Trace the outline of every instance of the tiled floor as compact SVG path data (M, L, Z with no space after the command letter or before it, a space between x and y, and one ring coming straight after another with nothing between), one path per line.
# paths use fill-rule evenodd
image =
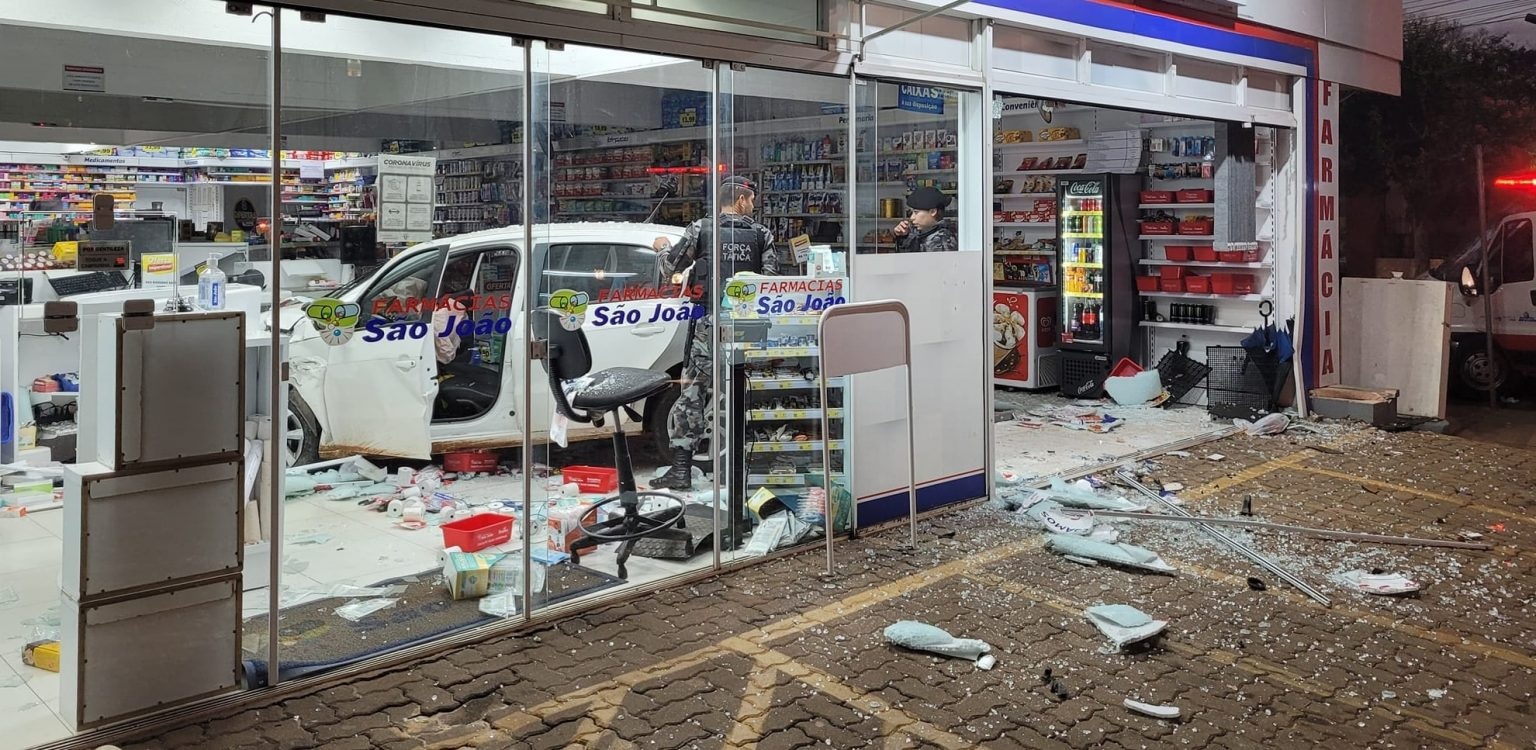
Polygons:
M0 718L0 729L7 747L25 747L67 737L68 730L56 714L59 703L59 675L22 664L22 653L27 642L56 635L59 595L59 576L62 557L62 512L46 511L19 518L0 518Z
M998 469L1014 471L1025 478L1044 477L1077 467L1096 464L1133 453L1208 433L1229 426L1230 422L1213 421L1202 406L1182 406L1166 409L1147 407L1121 407L1105 402L1097 408L1103 413L1119 418L1123 425L1103 434L1048 424L1040 427L1026 427L1011 419L994 424L995 452ZM1077 403L1054 394L1042 394L999 389L994 392L998 409L1008 409L1019 415L1067 406Z

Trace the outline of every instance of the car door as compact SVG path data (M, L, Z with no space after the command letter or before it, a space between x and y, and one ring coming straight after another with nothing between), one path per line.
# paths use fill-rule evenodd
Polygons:
M678 341L681 329L685 329L690 301L677 295L677 288L661 279L655 251L645 244L613 238L553 240L538 249L539 307L549 307L551 298L562 291L581 295L586 304L583 326L593 355L593 371L617 366L668 371L681 362ZM547 410L535 409L535 416ZM536 394L548 390L535 388Z
M1531 219L1517 219L1506 222L1500 229L1494 264L1489 270L1494 272L1494 289L1492 301L1495 332L1499 345L1508 351L1536 351L1536 254L1536 249L1533 245L1533 228Z
M437 386L437 370L429 306L442 269L444 253L440 249L419 251L380 275L359 298L360 320L352 337L338 344L329 358L323 380L325 422L320 447L322 455L367 455L427 459L431 453L430 423Z

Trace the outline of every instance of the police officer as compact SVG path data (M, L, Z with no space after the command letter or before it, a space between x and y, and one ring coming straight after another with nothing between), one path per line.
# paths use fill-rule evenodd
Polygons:
M690 322L690 335L684 368L682 392L668 416L668 431L673 452L672 463L666 474L649 483L652 488L686 490L692 487L692 458L708 438L716 399L712 392L714 332L708 316ZM743 177L730 177L723 181L718 192L718 222L721 278L727 279L740 272L778 275L778 252L771 232L750 217L755 207L756 187ZM709 216L689 223L680 242L674 247L666 237L657 237L653 245L664 273L671 277L691 265L686 286L702 288L695 303L712 307L719 299L720 285L715 282L711 257L716 220Z
M945 252L958 250L957 235L953 224L946 216L946 209L952 200L950 196L932 187L923 187L915 190L905 198L909 217L893 228L898 252Z

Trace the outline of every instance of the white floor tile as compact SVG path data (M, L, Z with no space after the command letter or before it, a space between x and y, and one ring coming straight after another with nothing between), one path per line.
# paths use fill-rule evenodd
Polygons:
M30 513L24 519L43 529L52 536L62 538L64 521L64 512L62 508Z
M62 567L63 545L61 540L34 526L41 536L31 539L12 541L0 541L0 580L9 579L16 572L47 566L57 568Z
M57 536L35 520L40 516L56 514L57 511L33 513L25 517L0 517L0 546L21 542L47 538Z
M61 597L58 586L59 566L55 565L29 569L7 574L0 581L0 603L0 615L0 654L20 653L20 648L28 642L35 639L39 627L53 627L39 622L44 614L58 607Z
M7 663L0 662L0 734L3 738L0 743L7 747L23 748L50 742L68 737L70 733L66 726L23 678Z

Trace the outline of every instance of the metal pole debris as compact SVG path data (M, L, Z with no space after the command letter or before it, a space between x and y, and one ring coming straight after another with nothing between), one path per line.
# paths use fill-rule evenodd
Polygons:
M1429 547L1442 547L1472 550L1491 550L1491 544L1394 536L1288 525L1248 520L1190 516L1180 516L1120 511L1097 511L1092 511L1095 516L1141 520L1187 522L1233 526L1294 533L1325 539Z
M1303 592L1326 607L1332 605L1328 597L1279 565L1208 524L1198 521L1194 521L1201 530ZM1177 515L1187 517L1193 517L1187 511L1168 501L1138 481L1125 470L1116 473L1119 479Z

